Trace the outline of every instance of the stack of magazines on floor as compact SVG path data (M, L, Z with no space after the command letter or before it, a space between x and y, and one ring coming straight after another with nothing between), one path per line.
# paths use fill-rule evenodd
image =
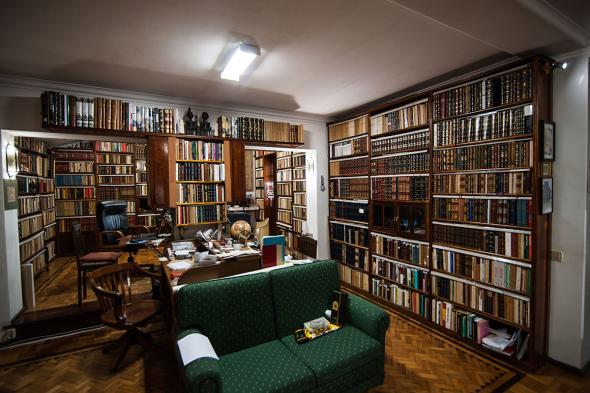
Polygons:
M481 340L482 346L499 353L509 356L513 356L516 350L516 355L519 360L525 355L528 345L528 334L524 332L520 329L516 329L511 332L507 328L495 329L489 327L489 334Z

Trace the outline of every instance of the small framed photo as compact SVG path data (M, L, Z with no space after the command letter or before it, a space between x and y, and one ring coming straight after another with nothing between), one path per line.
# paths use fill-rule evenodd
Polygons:
M542 162L541 171L541 176L544 177L551 177L552 175L552 162Z
M553 209L553 178L541 178L541 214L551 214Z
M554 161L555 157L555 122L542 121L542 160L547 161Z

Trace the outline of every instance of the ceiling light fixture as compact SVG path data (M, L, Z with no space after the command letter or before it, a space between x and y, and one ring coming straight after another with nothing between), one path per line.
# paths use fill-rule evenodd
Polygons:
M260 48L256 45L240 42L232 54L229 60L221 73L221 78L229 80L238 81L240 77L256 57L260 55Z

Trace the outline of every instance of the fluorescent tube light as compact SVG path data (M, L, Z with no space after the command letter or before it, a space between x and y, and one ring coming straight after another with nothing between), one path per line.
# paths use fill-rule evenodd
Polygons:
M238 81L242 73L243 73L256 57L260 55L260 48L257 46L243 43L239 43L233 54L221 73L221 78L229 80Z

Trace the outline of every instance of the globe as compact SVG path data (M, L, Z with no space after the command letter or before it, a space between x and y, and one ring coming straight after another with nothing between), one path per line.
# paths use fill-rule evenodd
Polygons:
M244 237L248 237L250 236L252 231L251 227L249 223L243 220L238 220L231 225L230 229L230 233L232 237L237 238L241 235Z

